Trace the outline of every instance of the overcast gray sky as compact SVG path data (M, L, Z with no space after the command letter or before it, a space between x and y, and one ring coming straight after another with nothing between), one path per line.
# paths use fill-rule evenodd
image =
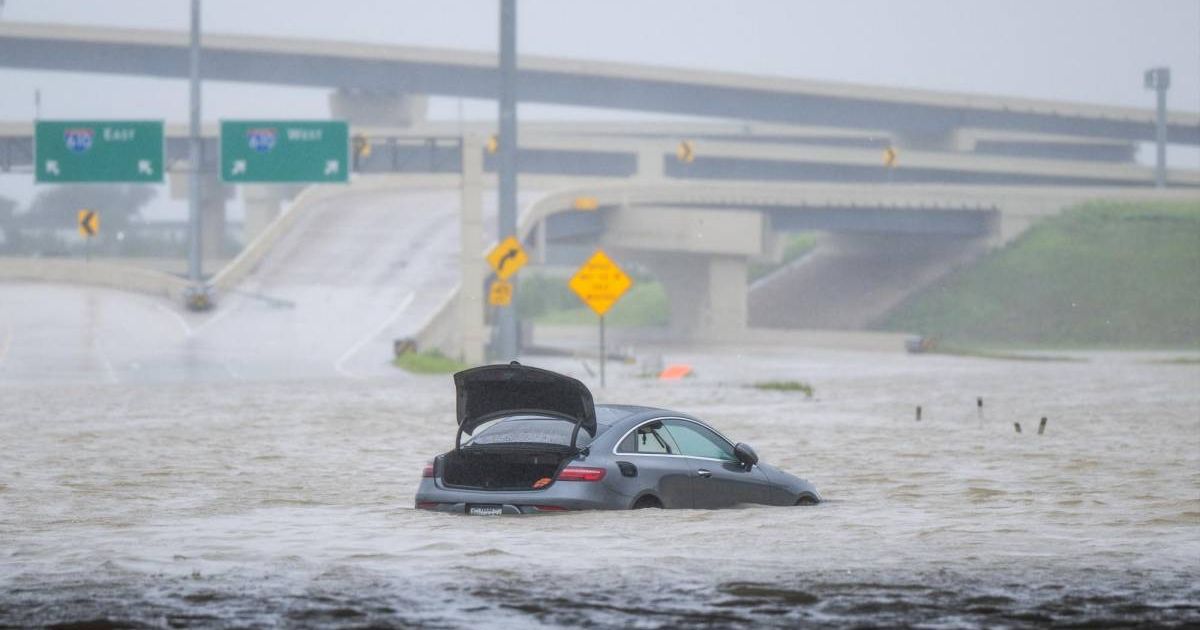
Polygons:
M1168 64L1174 73L1169 105L1174 110L1200 111L1200 0L848 0L820 2L777 0L593 0L519 0L519 49L522 53L618 61L854 82L1150 107L1154 97L1141 86L1143 69ZM494 51L497 46L497 0L353 0L323 1L277 0L205 0L203 10L206 31L300 37ZM109 76L1 70L0 120L27 120L33 117L33 90L41 88L44 117L149 117L181 122L187 117L187 83ZM6 0L0 20L29 21L186 30L188 0ZM327 117L326 93L316 90L210 83L205 85L204 118L269 116ZM612 113L525 105L522 117L614 117ZM431 117L448 118L457 115L457 100L437 99L431 105ZM495 105L489 102L467 102L467 117L494 117ZM10 184L0 180L0 194L13 194Z

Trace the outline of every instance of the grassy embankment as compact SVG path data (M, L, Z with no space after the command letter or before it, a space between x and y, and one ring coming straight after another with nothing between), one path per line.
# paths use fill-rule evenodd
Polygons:
M567 287L567 278L532 274L522 279L517 298L518 308L523 318L528 318L540 324L555 325L596 325L597 318ZM634 285L612 308L606 316L606 324L615 327L638 327L667 326L669 321L668 299L662 284L651 277L634 273ZM809 253L816 245L816 235L808 233L790 235L784 245L781 263L776 265L756 263L748 267L748 280L752 282L785 265Z
M468 368L469 366L454 359L445 356L438 351L434 350L425 352L405 352L393 360L394 365L412 373L423 374L443 374L454 373Z
M989 254L974 265L913 296L885 318L880 328L935 336L950 347L1151 348L1200 349L1200 201L1150 204L1088 203L1041 222L1006 247Z

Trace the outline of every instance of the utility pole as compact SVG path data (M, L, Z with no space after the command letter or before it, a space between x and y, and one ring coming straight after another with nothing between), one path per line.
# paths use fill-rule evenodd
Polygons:
M202 152L201 137L200 38L201 0L191 0L190 45L189 71L190 81L189 158L188 198L189 204L189 225L188 276L190 286L185 298L189 309L202 310L210 306L202 275L201 231L202 223L201 192Z
M517 228L517 128L516 105L517 88L516 43L516 0L500 0L499 134L498 167L499 191L498 243L510 236L516 236ZM518 335L519 325L514 305L500 308L497 320L497 331L493 353L498 360L507 361L515 359L518 352Z
M1155 183L1157 188L1165 188L1167 184L1166 159L1167 125L1166 119L1167 115L1166 102L1167 91L1170 86L1170 69L1166 67L1158 67L1144 71L1144 88L1156 90L1157 102L1156 131L1156 160Z

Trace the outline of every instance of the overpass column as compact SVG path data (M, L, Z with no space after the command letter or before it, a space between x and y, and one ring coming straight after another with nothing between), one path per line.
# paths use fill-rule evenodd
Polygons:
M747 257L738 255L679 254L666 254L652 257L647 263L667 293L670 316L670 328L673 334L683 338L716 339L736 338L747 329Z
M279 214L282 201L289 196L277 186L251 185L244 185L242 189L243 199L245 208L244 239L247 245L255 239Z
M647 144L639 146L637 152L637 165L636 178L646 180L662 180L664 177L664 151L660 145Z
M410 127L424 120L427 107L427 99L426 95L404 94L396 92L341 88L330 94L329 101L332 118L349 120L352 124L385 127Z
M747 261L745 257L737 256L714 256L709 258L707 285L707 320L704 324L706 336L720 338L735 337L744 332L747 327L747 298L748 294Z

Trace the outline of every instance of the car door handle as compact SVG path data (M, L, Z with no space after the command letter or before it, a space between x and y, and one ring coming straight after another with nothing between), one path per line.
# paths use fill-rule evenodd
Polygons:
M698 469L697 473L700 477L707 478L711 477L712 473L706 469Z

